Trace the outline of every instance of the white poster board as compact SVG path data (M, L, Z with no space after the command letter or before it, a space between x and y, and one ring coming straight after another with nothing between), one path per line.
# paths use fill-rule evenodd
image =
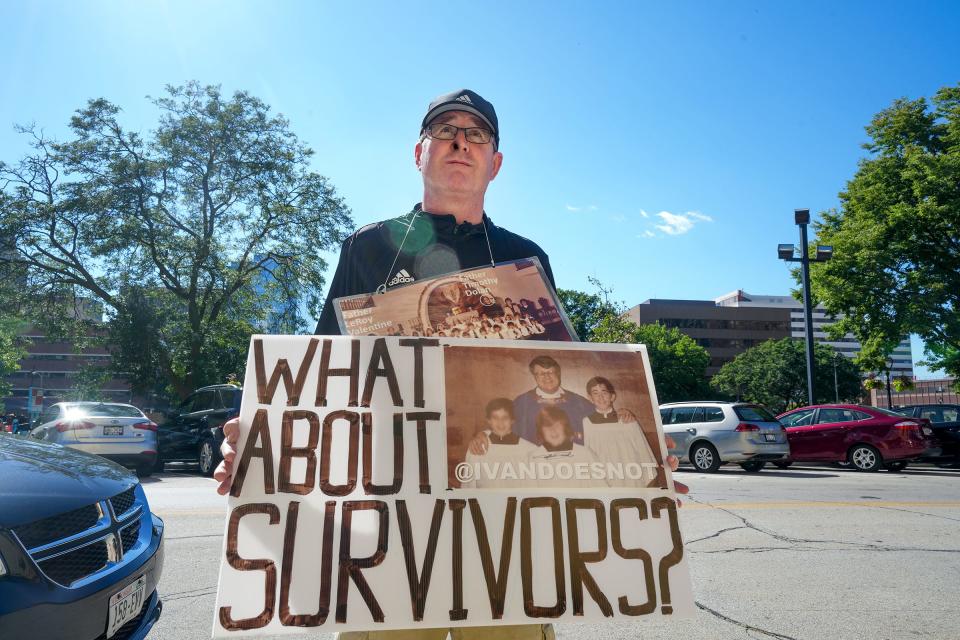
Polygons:
M692 615L694 606L670 471L661 464L666 452L646 351L639 345L374 337L253 336L249 355L213 629L214 636L493 625ZM601 446L608 433L630 438L643 453L634 464L591 452L627 449ZM470 441L488 436L481 456L468 453ZM525 447L526 457L503 458L511 443ZM483 488L476 475L508 482ZM505 437L488 437L506 424L513 428Z

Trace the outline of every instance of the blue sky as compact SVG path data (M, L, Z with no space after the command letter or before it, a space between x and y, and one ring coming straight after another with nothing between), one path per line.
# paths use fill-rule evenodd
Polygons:
M25 141L14 133L12 124L35 122L53 136L64 134L71 113L92 97L104 97L123 107L122 121L131 128L149 129L157 114L145 97L161 95L164 85L194 80L252 92L290 119L293 130L316 151L314 168L330 178L361 224L403 213L420 198L421 188L412 153L420 121L431 97L457 88L470 87L494 102L500 117L504 168L488 192L487 210L495 222L534 239L548 252L560 287L591 290L586 277L598 277L629 305L654 297L708 299L739 288L757 294L780 294L793 286L787 266L776 258L775 244L797 240L793 209L825 210L838 204L837 194L855 170L870 117L899 97L931 96L939 87L960 82L960 4L871 2L486 2L143 2L21 2L0 5L0 56L7 62L0 90L0 158L11 162L23 152Z

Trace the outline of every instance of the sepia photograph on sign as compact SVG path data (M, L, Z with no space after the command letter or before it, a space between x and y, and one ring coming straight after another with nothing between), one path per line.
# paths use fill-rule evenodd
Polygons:
M640 353L446 345L444 350L449 481L450 488L497 489L536 487L592 488L611 487L667 488L662 462L664 449L658 435L654 409Z

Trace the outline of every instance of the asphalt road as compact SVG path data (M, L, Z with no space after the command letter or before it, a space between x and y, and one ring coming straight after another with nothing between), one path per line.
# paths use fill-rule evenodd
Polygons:
M733 465L711 475L680 471L676 476L693 490L679 513L699 612L694 619L556 625L560 640L608 638L677 638L685 640L762 639L960 639L960 471L913 466L900 473L859 473L826 465L747 473ZM166 520L166 563L160 587L165 609L150 638L160 640L210 638L226 502L214 492L215 482L184 470L163 473L144 482L153 510ZM311 638L333 638L331 634L312 634Z

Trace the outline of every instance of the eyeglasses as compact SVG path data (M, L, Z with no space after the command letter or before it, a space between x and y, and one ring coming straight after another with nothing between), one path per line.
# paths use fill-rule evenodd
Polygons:
M459 127L446 123L429 124L425 130L427 135L432 139L445 140L452 140L456 138L458 131L463 131L466 141L473 144L487 144L491 142L493 138L493 133L485 128L475 127Z

